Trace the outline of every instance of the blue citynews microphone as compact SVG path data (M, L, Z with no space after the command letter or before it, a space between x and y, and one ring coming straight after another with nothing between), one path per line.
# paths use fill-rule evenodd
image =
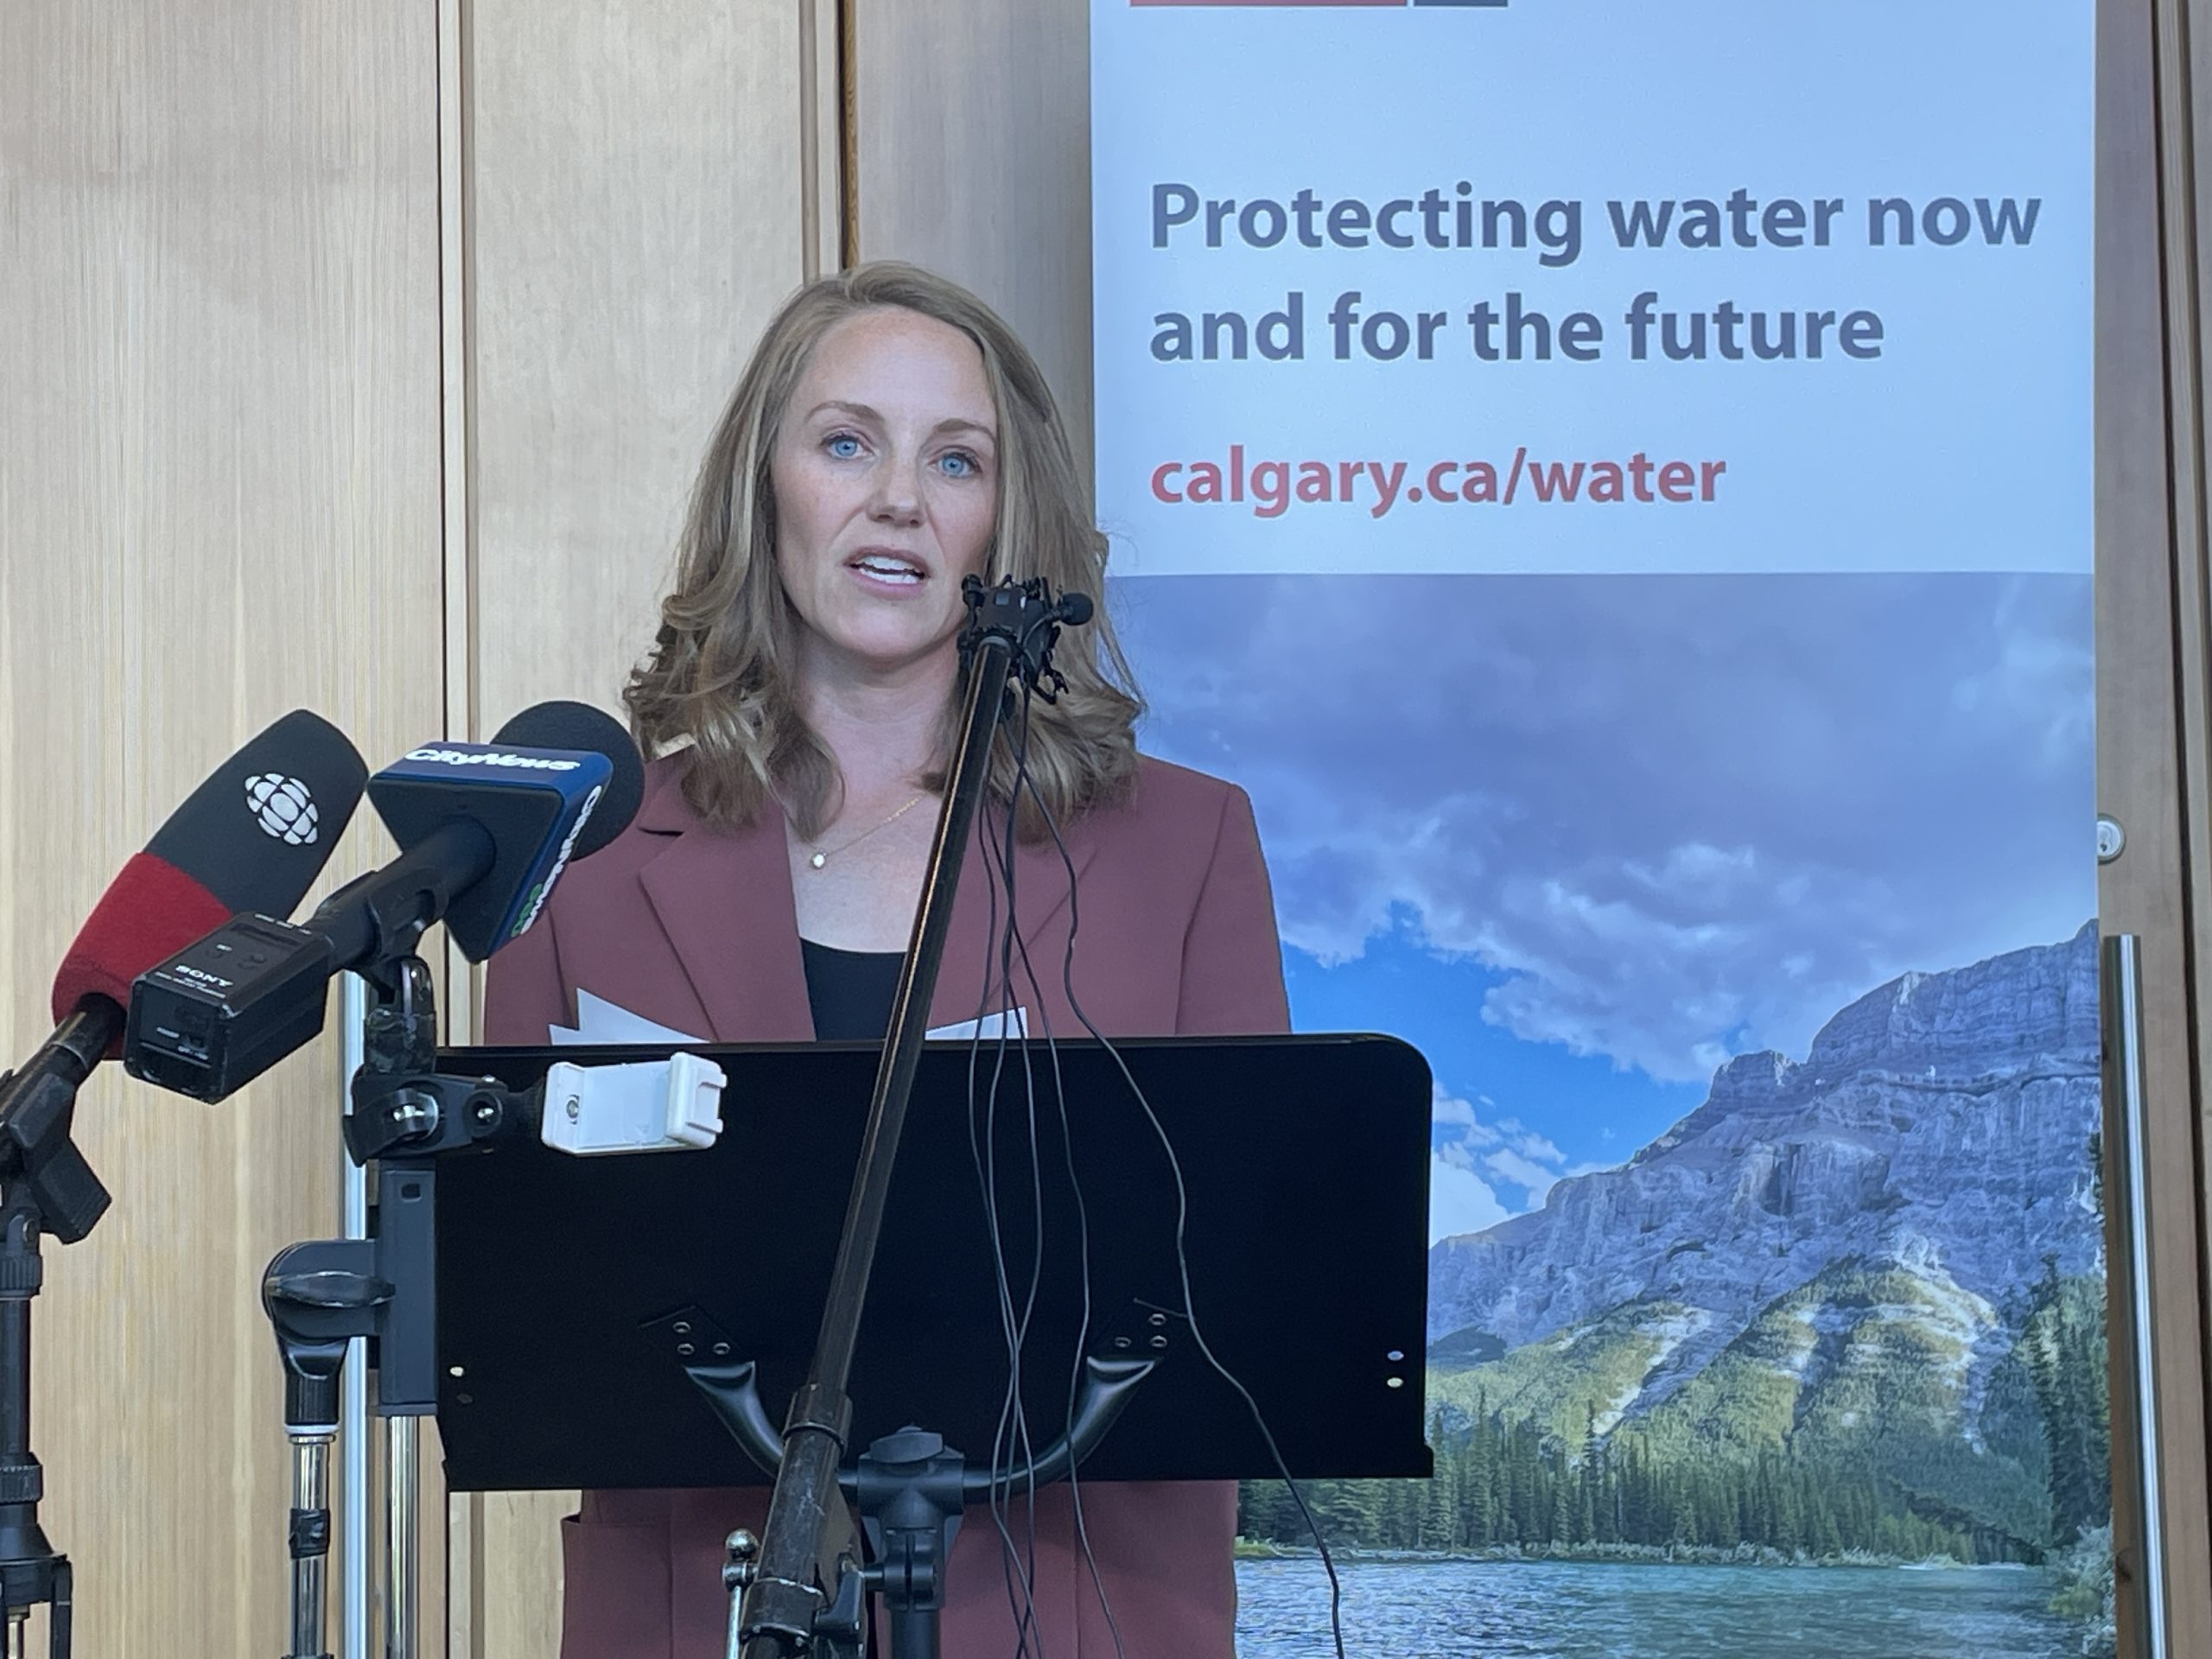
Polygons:
M611 718L583 704L550 703L537 706L508 723L490 744L441 743L418 747L367 780L369 801L400 846L442 888L436 909L452 938L468 961L481 962L534 924L554 883L570 859L595 852L627 825L642 791L642 766L626 734ZM334 925L347 914L349 889L341 889L325 907Z
M219 1101L318 1034L324 1025L327 981L342 970L377 974L414 953L424 931L442 920L465 957L478 963L529 930L566 864L598 850L626 829L643 798L643 764L626 731L606 714L579 702L547 702L516 716L487 744L440 742L419 747L367 780L367 798L402 850L398 858L335 891L303 922L242 914L134 982L123 1058L132 1075L193 1097Z

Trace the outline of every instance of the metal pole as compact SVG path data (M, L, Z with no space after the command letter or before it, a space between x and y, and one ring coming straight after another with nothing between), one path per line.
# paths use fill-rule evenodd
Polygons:
M2117 1161L2123 1184L2119 1212L2126 1242L2141 1528L2139 1580L2143 1594L2145 1659L2169 1659L2166 1566L2164 1554L2160 1428L2149 1242L2145 1130L2147 1103L2144 1081L2140 937L2124 933L2104 940L2102 991L2107 1086L2117 1090L2115 1120L2123 1140Z
M387 1458L385 1500L386 1535L385 1654L388 1659L414 1659L417 1651L419 1531L419 1494L418 1488L419 1419L407 1414L385 1417Z
M341 1621L340 1652L344 1659L370 1659L371 1492L367 1396L369 1370L366 1338L351 1341L341 1375L340 1446L341 1511L339 1529ZM359 975L349 971L340 976L340 1031L344 1113L351 1115L351 1082L365 1058L366 987ZM340 1151L343 1236L357 1240L368 1236L367 1172Z
M965 850L987 780L992 742L1007 700L1011 642L1001 634L979 640L971 665L961 734L944 795L907 953L902 964L816 1351L806 1382L793 1399L753 1581L744 1586L739 1624L745 1659L795 1659L809 1648L821 1597L836 1589L816 1582L823 1539L845 1512L838 1491L838 1468L851 1412L845 1391L893 1167Z
M327 1633L327 1551L302 1551L296 1544L292 1559L293 1580L291 1654L305 1659L316 1659L324 1655ZM292 1509L296 1516L327 1515L330 1436L302 1435L293 1440Z

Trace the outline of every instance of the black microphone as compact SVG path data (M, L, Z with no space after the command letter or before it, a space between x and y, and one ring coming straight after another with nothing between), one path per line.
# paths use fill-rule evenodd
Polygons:
M416 748L367 781L367 796L402 849L399 858L338 890L298 926L265 917L239 917L139 977L133 987L124 1059L134 1075L193 1097L219 1101L321 1033L328 979L346 969L378 975L413 953L424 931L442 919L467 959L480 962L529 929L566 863L600 849L628 825L643 796L643 763L626 729L603 712L580 702L541 703L509 721L490 744L433 743Z
M962 592L968 615L957 641L962 671L969 672L988 639L1001 639L1006 644L1007 669L1052 702L1068 683L1051 664L1061 626L1087 624L1095 612L1091 599L1081 592L1065 589L1056 595L1045 578L1033 578L1019 582L1009 575L993 587L974 574L963 578Z
M136 976L241 910L289 915L319 875L359 804L367 766L341 732L311 712L296 710L280 718L216 767L110 883L65 954L50 995L55 1032L20 1071L0 1078L0 1169L20 1169L36 1160L33 1178L48 1185L42 1204L51 1231L67 1243L82 1236L106 1206L107 1196L79 1160L35 1152L37 1143L67 1131L60 1121L91 1069L116 1052L125 1027L125 1008Z

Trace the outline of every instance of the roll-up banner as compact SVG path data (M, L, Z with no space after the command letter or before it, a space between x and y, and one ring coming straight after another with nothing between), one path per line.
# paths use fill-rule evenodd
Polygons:
M1343 1574L1347 1644L1370 1654L1751 1655L2078 1655L2111 1639L2097 1105L2091 635L2092 10L2089 0L1897 7L1706 0L1644 8L1573 0L1362 0L1279 4L1092 0L1096 490L1119 576L1112 599L1149 706L1145 747L1249 789L1270 861L1296 1025L1403 1034L1435 1068L1427 1388L1434 1481L1319 1484L1306 1494ZM1241 1508L1240 1650L1251 1659L1328 1652L1329 1586L1289 1495L1255 1483Z

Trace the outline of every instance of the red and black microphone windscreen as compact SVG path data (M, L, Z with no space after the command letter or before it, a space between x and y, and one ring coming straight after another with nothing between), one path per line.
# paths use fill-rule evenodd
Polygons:
M229 920L233 913L204 886L147 851L133 855L102 895L65 955L53 986L52 1009L57 1024L69 1014L85 995L98 994L127 1007L133 982L141 972L161 963Z
M135 978L240 912L288 918L320 874L361 798L367 766L342 732L310 712L297 709L274 722L214 770L127 864L99 900L67 954L54 985L53 1008L58 1022L86 995L99 994L127 1005Z

